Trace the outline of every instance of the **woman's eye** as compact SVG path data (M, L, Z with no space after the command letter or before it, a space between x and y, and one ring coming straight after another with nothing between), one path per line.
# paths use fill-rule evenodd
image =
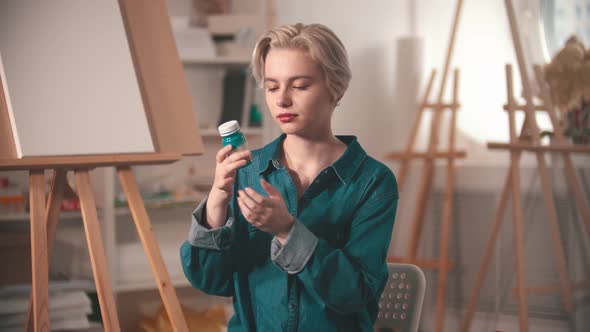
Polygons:
M279 87L268 87L265 89L269 92L273 92L279 89L277 88Z
M306 85L302 85L304 86L293 86L294 89L300 90L304 90L308 88L308 86Z

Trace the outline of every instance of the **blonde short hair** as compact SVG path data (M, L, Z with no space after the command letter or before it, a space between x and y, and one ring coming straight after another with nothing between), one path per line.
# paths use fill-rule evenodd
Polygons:
M348 87L351 75L347 53L343 44L333 31L321 24L313 24L305 25L301 23L290 25L284 25L270 30L263 34L258 40L255 46L252 56L251 65L253 74L258 83L262 85L264 81L264 67L266 57L271 48L289 48L302 49L307 51L313 60L319 64L323 71L327 86L330 93L336 102L341 99Z

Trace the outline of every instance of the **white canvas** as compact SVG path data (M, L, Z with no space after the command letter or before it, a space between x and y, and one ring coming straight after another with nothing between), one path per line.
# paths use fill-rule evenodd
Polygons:
M0 52L3 71L3 81L18 156L52 156L154 152L153 145L118 3L116 0L57 0L49 1L17 0L11 1L0 1Z

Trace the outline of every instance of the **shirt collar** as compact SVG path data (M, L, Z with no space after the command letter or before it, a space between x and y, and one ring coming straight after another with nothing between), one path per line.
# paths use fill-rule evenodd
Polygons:
M347 148L337 161L336 161L328 167L333 169L341 181L346 184L349 181L360 166L362 162L367 155L365 151L358 142L357 137L355 136L342 136L336 135L337 138L347 145ZM272 142L265 146L261 151L258 162L258 170L259 174L273 171L284 167L280 162L280 151L281 143L287 135L283 133Z

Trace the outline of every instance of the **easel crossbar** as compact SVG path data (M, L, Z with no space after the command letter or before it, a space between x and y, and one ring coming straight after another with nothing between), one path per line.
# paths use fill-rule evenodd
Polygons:
M590 146L585 146L581 145L579 146L568 144L560 144L542 145L530 143L511 143L493 142L489 142L487 145L489 149L502 150L523 150L533 152L558 152L581 153L590 153Z
M447 110L456 111L461 108L461 104L459 103L428 103L420 105L422 108L427 109L434 111L442 111Z
M133 165L158 165L172 163L181 159L182 155L174 153L149 153L143 154L140 153L136 154L123 154L101 155L77 156L62 156L40 157L25 157L17 159L0 159L0 171L29 170L36 170L66 168L73 169Z
M562 292L562 288L561 284L557 283L549 283L533 286L526 287L526 291L531 294L540 295L545 295L558 294ZM583 280L585 281L574 282L570 282L569 286L571 290L577 290L590 289L590 280ZM513 288L513 294L516 294L517 290Z

